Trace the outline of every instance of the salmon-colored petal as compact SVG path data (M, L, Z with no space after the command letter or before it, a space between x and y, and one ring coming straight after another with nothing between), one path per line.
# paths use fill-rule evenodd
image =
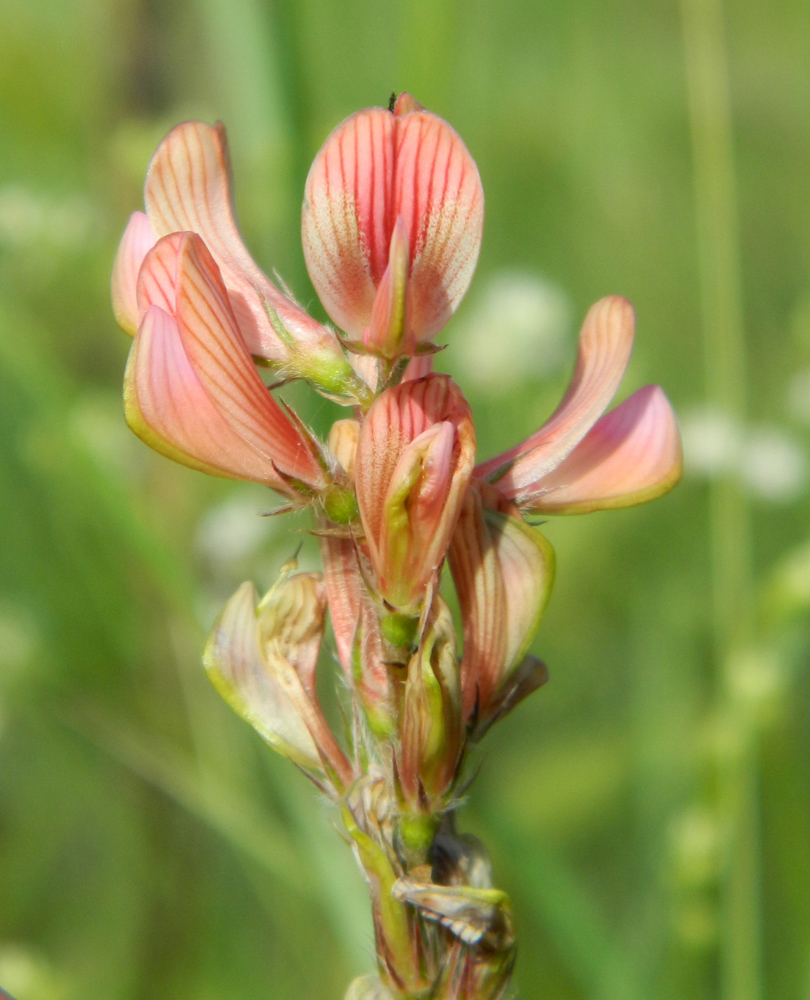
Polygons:
M391 239L388 265L377 288L369 325L364 333L363 342L366 349L374 354L393 359L402 354L411 354L415 349L415 343L409 333L408 310L409 249L402 216L398 216Z
M589 309L581 332L578 358L572 380L562 401L550 419L534 434L518 446L478 466L475 473L477 477L489 479L496 482L499 490L506 498L516 499L537 489L540 480L560 464L571 452L600 417L617 391L630 357L635 327L634 310L626 299L613 295L601 300Z
M560 514L584 513L595 510L625 507L651 500L672 488L680 478L682 470L682 455L680 437L673 410L662 389L657 386L648 386L639 390L619 406L599 420L589 433L561 465L543 479L536 495L521 500L521 508L526 511Z
M337 537L324 533L319 539L324 569L324 577L331 621L336 642L339 661L347 675L351 676L352 653L360 616L361 586L354 541L350 538Z
M474 433L469 405L457 385L448 376L432 374L421 379L405 382L381 394L370 409L360 431L355 463L355 475L357 494L366 535L378 539L382 520L384 499L403 451L416 437L438 422L447 420L462 429L465 438Z
M157 306L149 306L131 348L125 376L124 394L126 419L132 430L153 449L180 463L213 475L253 480L286 492L287 486L269 461L243 440L233 429L214 405L185 354L175 318Z
M375 295L388 265L391 240L397 218L402 216L410 256L409 311L410 332L419 340L428 339L444 326L465 293L477 261L483 226L483 192L477 167L457 133L439 117L413 104L399 105L404 114L373 108L354 114L334 130L315 159L307 180L302 221L302 237L309 274L330 317L352 337L359 340L370 322Z
M115 318L120 327L132 337L138 328L139 317L136 291L139 271L147 253L155 243L157 238L146 215L141 212L134 212L131 216L123 235L114 261L111 282L111 296Z
M420 380L405 382L381 394L372 406L360 430L355 463L355 483L358 505L370 556L382 594L399 608L418 602L427 583L443 561L472 470L475 451L475 436L469 406L457 386L445 375L430 375Z
M193 234L185 234L181 248L177 284L177 321L184 349L211 401L241 437L285 474L313 488L322 488L325 484L324 473L315 456L313 446L284 412L264 385L243 342L216 264L201 239Z
M518 518L499 511L485 509L477 490L470 488L450 547L449 560L461 608L464 633L464 653L461 667L465 717L470 719L476 711L483 718L528 649L550 595L554 573L554 553L548 541Z
M442 564L458 510L450 498L451 491L458 492L454 455L457 435L453 424L443 420L418 435L403 452L396 467L385 498L379 539L367 538L382 592L393 606L409 605ZM466 469L462 487L466 488L471 470L471 462Z
M251 353L282 364L289 358L289 347L281 340L270 319L265 304L269 304L295 341L313 349L339 352L339 346L330 331L314 320L289 297L279 290L260 270L244 245L236 223L231 190L230 161L225 130L221 123L214 127L191 120L175 127L165 138L152 158L147 175L145 193L147 215L157 236L189 230L200 235L218 264L232 299L241 332Z

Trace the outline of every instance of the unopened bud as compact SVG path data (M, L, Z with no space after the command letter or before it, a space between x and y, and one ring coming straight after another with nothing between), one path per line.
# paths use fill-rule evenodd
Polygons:
M418 808L423 796L435 806L452 785L463 746L463 732L460 675L456 649L455 629L450 610L442 599L436 596L418 651L410 659L404 697L400 777L404 793L413 807Z

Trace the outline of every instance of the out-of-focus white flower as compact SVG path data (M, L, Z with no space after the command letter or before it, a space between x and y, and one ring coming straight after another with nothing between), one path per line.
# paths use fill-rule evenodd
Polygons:
M684 473L715 478L734 470L738 464L743 435L743 428L728 415L711 408L697 408L685 414L680 421L684 455Z
M99 229L96 210L88 198L78 193L61 199L39 194L21 185L10 184L0 187L0 246L15 248L38 246L67 251L77 250L85 246Z
M796 373L788 383L787 400L788 412L795 420L810 426L810 368L805 368Z
M490 277L465 320L453 336L453 349L465 379L483 389L498 392L531 379L543 376L556 369L564 359L564 348L571 320L571 306L565 293L547 280L530 273L505 271Z
M743 481L752 493L760 498L780 503L794 502L804 491L807 483L807 459L804 449L788 434L777 428L754 428L746 437L741 451L739 470Z
M67 994L66 985L58 975L44 956L20 944L4 941L0 946L0 984L22 1000L33 998L40 1000L60 1000Z
M720 411L707 408L699 408L686 413L681 420L685 473L714 479L726 475L736 475L752 496L776 503L791 503L805 491L808 475L808 464L805 449L787 432L778 428L763 426L747 427Z
M196 534L196 547L201 554L219 566L226 566L254 554L264 540L274 532L273 519L260 516L268 511L267 494L263 492L264 502L252 492L235 497L210 509L200 521Z

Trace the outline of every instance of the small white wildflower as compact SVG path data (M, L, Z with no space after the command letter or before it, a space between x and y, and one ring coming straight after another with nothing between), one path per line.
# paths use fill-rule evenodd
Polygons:
M697 408L684 414L680 421L684 455L684 473L715 478L733 471L737 467L743 436L742 428L734 419L718 410L709 408Z
M807 482L807 459L804 449L789 435L779 429L763 427L752 430L744 441L740 456L739 472L743 481L754 496L777 503L789 503L795 500L804 492Z
M502 272L491 276L462 326L453 337L453 343L459 347L458 360L466 379L485 390L498 392L530 379L540 377L556 369L564 359L564 348L571 320L571 308L567 297L561 289L535 274L517 272Z

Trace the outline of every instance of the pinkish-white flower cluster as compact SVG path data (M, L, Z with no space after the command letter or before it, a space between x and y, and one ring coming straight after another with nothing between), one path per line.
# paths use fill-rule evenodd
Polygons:
M552 547L524 516L578 513L638 504L669 491L681 474L681 450L674 414L661 388L648 385L605 414L628 364L634 333L634 310L619 296L599 300L585 317L573 379L559 407L539 431L501 455L476 463L475 427L469 404L452 378L431 372L435 342L470 285L482 238L484 197L477 166L455 130L404 93L390 108L360 111L335 128L316 157L306 183L301 233L308 271L334 327L317 321L259 270L243 243L234 217L225 129L188 121L169 132L152 159L145 184L145 212L132 214L115 260L111 292L117 322L134 338L125 377L125 412L130 428L150 446L178 462L211 474L267 484L292 507L311 507L323 553L324 576L286 571L263 600L245 583L222 611L204 657L211 680L233 708L336 800L372 893L379 975L352 985L350 997L497 997L506 986L514 954L508 899L491 885L484 849L455 833L453 813L466 752L496 720L545 680L545 666L526 654L549 596L555 568ZM267 388L259 369L272 371L274 384L299 378L350 409L323 443ZM314 678L328 611L348 692L348 734L339 740L321 710ZM461 610L463 656L440 584L447 563Z

